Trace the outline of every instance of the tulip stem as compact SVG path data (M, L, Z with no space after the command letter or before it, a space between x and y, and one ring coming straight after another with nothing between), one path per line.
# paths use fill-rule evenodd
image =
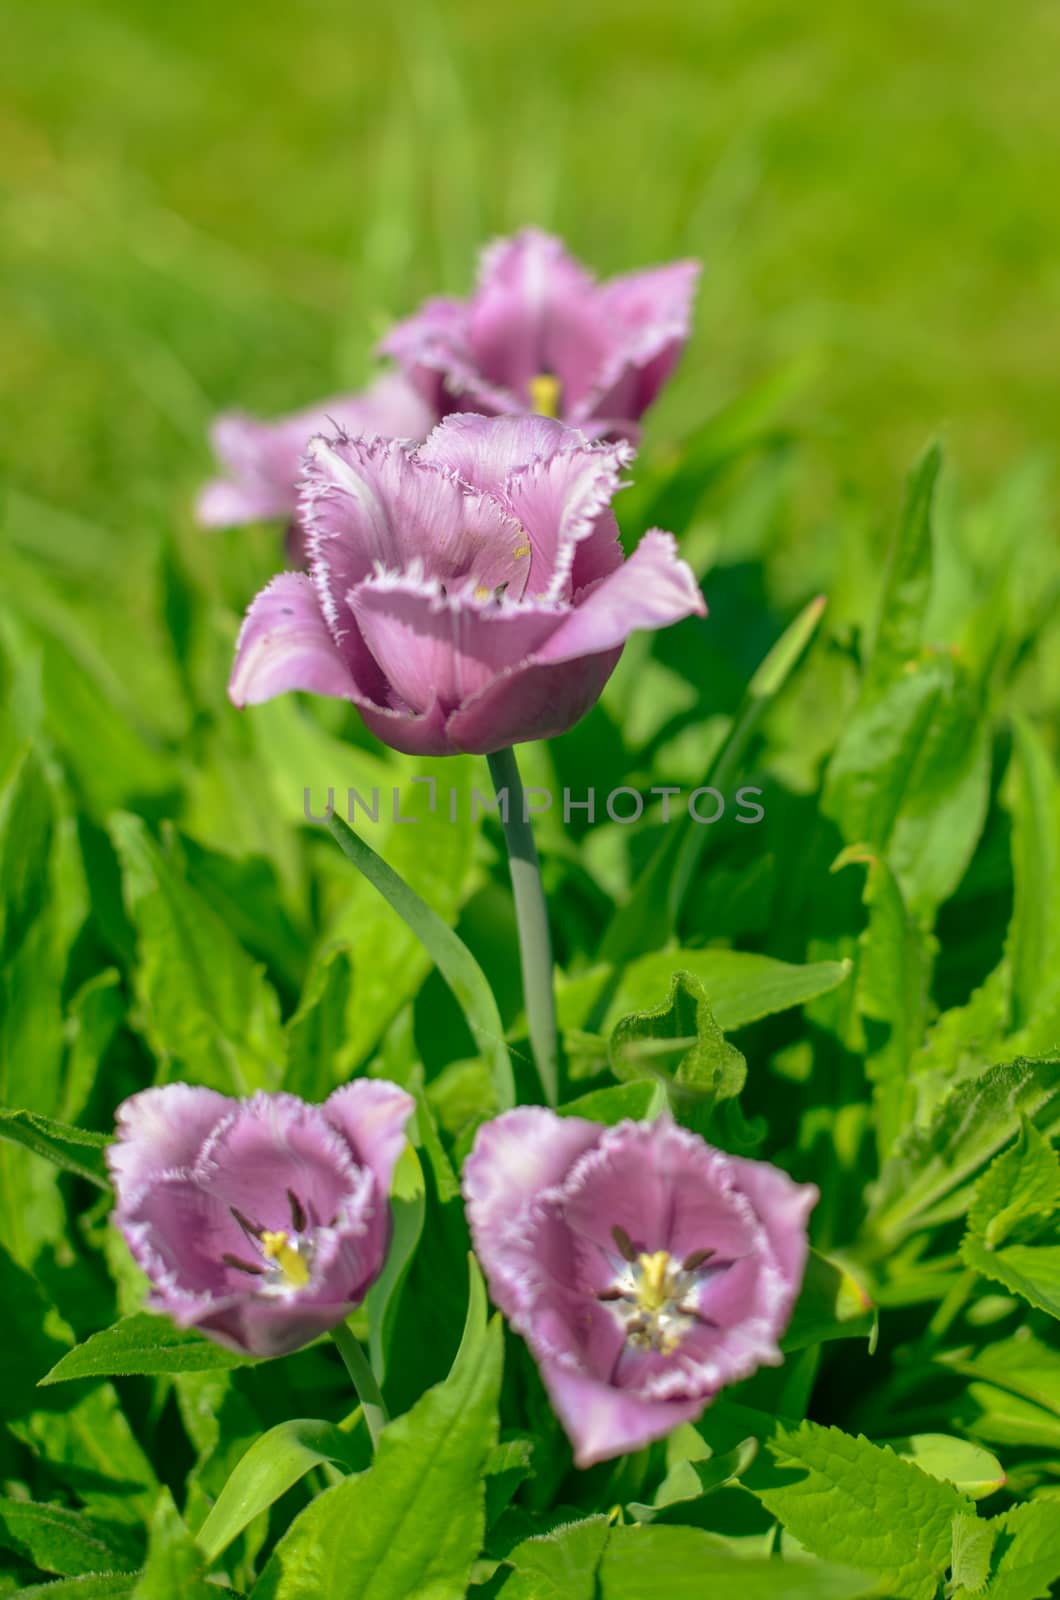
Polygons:
M346 1367L363 1412L374 1450L378 1446L379 1437L389 1418L383 1397L361 1345L346 1323L340 1323L331 1330L332 1337Z
M557 1036L553 983L552 956L547 907L534 838L514 750L507 748L487 756L490 772L498 796L506 795L506 806L502 799L501 813L506 839L519 939L525 1007L531 1048L547 1104L555 1107L558 1096Z

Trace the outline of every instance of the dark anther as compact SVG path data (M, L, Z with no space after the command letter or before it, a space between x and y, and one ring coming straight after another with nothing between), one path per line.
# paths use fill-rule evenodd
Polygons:
M242 1272L253 1275L263 1275L264 1269L260 1266L249 1263L229 1253L225 1253L222 1257L222 1261L227 1265Z
M305 1230L307 1223L307 1217L303 1206L293 1190L287 1189L287 1194L292 1222L295 1231L300 1233Z
M261 1235L262 1229L251 1222L238 1208L230 1206L230 1213L248 1238L258 1241Z
M622 1290L618 1288L611 1288L596 1295L595 1297L598 1302L613 1302L626 1298Z
M627 1232L620 1226L616 1225L611 1230L613 1238L618 1249L625 1260L631 1263L635 1262L637 1258L637 1253Z
M717 1252L712 1248L704 1248L691 1252L682 1263L681 1271L693 1271L702 1265Z

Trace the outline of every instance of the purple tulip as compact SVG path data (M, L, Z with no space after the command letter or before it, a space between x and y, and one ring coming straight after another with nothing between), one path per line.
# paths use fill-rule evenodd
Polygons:
M214 452L226 475L205 485L196 508L199 522L206 527L228 527L252 521L294 517L297 506L297 485L303 453L310 438L319 432L341 430L417 440L424 438L438 418L399 373L384 373L359 395L334 397L270 422L239 412L224 413L215 422L210 434Z
M534 412L563 419L590 434L638 436L637 422L668 379L689 336L690 308L700 264L685 260L599 283L565 251L562 241L530 227L510 239L496 241L482 255L477 288L469 299L434 298L392 330L379 349L399 362L426 401L440 416L455 410L493 414Z
M323 1105L311 1105L291 1095L259 1093L249 1100L233 1100L206 1088L176 1083L135 1094L118 1108L116 1141L106 1153L118 1200L114 1219L152 1287L149 1304L183 1327L194 1326L221 1345L262 1357L292 1352L342 1321L361 1301L382 1268L390 1242L389 1186L415 1102L395 1084L360 1078L335 1091Z
M720 1389L782 1359L777 1342L789 1320L807 1258L806 1219L819 1194L813 1185L798 1185L771 1164L728 1156L668 1120L607 1127L537 1108L519 1108L481 1127L464 1169L464 1191L475 1250L486 1272L492 1297L530 1347L581 1468L629 1452L696 1418Z
M556 735L571 727L595 702L634 629L662 627L706 608L695 579L669 534L652 529L625 562L610 502L631 452L628 445L591 445L576 431L543 417L488 418L451 416L418 448L394 440L320 437L310 443L300 514L308 535L311 573L279 575L252 602L241 632L229 692L236 706L261 702L287 690L306 690L352 700L374 734L396 749L412 754L491 753L517 742Z

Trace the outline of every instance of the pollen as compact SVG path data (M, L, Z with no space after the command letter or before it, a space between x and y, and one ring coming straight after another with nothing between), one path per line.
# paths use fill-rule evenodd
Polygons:
M672 1287L669 1269L670 1256L667 1251L661 1250L651 1254L639 1254L638 1261L641 1273L637 1288L637 1300L640 1307L647 1312L660 1312L671 1298Z
M529 379L528 388L531 407L537 414L550 418L557 418L559 414L559 406L562 386L560 380L552 373L542 372Z
M280 1269L285 1283L293 1287L301 1287L308 1283L310 1275L306 1260L299 1253L296 1245L291 1245L287 1232L263 1230L260 1236L261 1247L266 1260L275 1262Z
M513 551L513 558L520 559L527 557L531 554L531 546L528 542L517 547Z

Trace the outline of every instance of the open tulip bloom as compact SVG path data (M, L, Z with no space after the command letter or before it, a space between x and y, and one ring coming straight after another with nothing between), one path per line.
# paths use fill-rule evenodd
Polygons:
M482 256L477 286L470 299L434 298L392 330L379 349L396 360L435 412L470 411L493 414L534 412L559 417L592 434L638 436L638 422L672 372L688 338L691 305L700 266L695 261L680 261L599 283L566 250L561 240L529 227L512 238L495 241Z
M143 1091L124 1102L117 1114L117 1141L108 1148L108 1162L117 1197L115 1221L151 1285L151 1305L184 1327L195 1327L219 1344L259 1356L278 1356L294 1350L341 1323L361 1301L383 1267L391 1237L390 1184L414 1102L401 1088L381 1080L359 1079L335 1091L323 1105L310 1105L291 1095L262 1093L238 1102L206 1088L177 1083Z
M625 561L610 503L629 457L628 445L592 445L577 431L542 417L495 418L463 415L448 418L419 446L382 438L318 437L309 444L300 511L309 547L309 574L283 573L255 598L240 634L229 694L238 706L259 702L293 689L349 699L378 738L399 750L415 754L487 753L566 731L593 706L633 630L661 627L706 609L696 581L669 534L650 530Z
M473 1240L494 1300L528 1344L581 1467L634 1450L697 1417L720 1389L782 1359L778 1344L800 1287L808 1250L806 1219L819 1194L813 1185L799 1185L769 1163L727 1156L667 1119L610 1127L528 1106L510 1112L481 1128L464 1169L464 1191Z
M399 373L384 373L360 394L335 396L269 422L236 410L219 416L211 429L211 446L224 474L204 486L197 504L198 521L206 528L224 528L254 521L295 517L301 460L309 439L321 431L380 434L416 440L424 438L438 417Z

